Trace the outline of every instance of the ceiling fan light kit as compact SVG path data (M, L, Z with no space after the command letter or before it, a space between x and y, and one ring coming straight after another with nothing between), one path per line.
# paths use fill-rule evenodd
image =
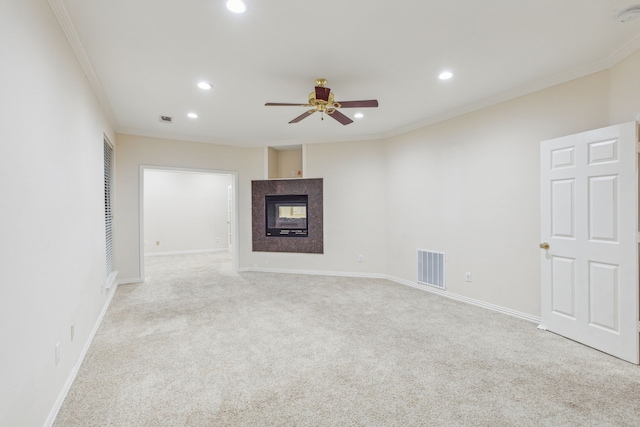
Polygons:
M315 84L314 92L308 93L308 104L282 103L266 103L265 106L299 106L308 108L312 108L289 122L288 124L297 123L314 113L320 112L322 121L325 113L344 125L348 125L354 121L349 118L337 109L344 108L361 108L378 107L378 100L344 101L341 102L335 101L335 97L330 88L326 87L327 80L323 78L317 78Z

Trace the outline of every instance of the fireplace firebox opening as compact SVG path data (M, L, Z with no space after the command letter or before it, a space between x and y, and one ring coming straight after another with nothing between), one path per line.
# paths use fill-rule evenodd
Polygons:
M307 217L308 203L308 195L265 195L266 231L266 236L293 237L308 237Z

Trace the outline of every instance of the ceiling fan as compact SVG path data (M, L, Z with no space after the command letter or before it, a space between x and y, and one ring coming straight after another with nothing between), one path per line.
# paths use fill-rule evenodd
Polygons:
M378 100L345 101L339 102L335 100L334 95L327 86L326 88L327 80L323 78L319 78L314 82L316 83L315 90L308 95L308 104L284 103L266 103L265 106L291 106L314 107L289 122L290 123L297 123L314 113L319 111L323 116L325 113L342 124L347 125L353 122L350 118L338 111L339 108L353 108L378 107Z

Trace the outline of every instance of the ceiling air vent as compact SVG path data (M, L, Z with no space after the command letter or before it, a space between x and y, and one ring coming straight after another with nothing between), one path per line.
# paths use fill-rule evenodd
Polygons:
M170 116L160 115L159 117L159 121L165 123L172 123L172 117Z

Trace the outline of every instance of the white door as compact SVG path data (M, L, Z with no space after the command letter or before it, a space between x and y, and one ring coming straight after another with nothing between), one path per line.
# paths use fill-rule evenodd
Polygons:
M637 126L634 122L541 142L541 293L542 327L548 330L633 363L639 364L639 291L638 266L638 181Z

